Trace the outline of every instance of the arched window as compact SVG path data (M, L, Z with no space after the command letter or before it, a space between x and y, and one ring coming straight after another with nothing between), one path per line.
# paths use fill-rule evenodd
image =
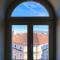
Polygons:
M8 7L6 11L5 19L6 21L5 20L6 24L5 23L6 27L5 32L6 37L5 35L6 38L5 43L5 60L53 60L57 59L55 57L56 47L55 49L56 43L55 45L56 41L55 42L56 38L55 37L56 33L55 35L56 31L56 18L55 13L53 8L49 2L44 0L45 1L41 0L29 1L25 1L19 0L21 1L15 0L17 1L12 1L12 2ZM16 47L14 48L13 44L14 45L15 43Z
M43 5L33 1L27 1L29 2L24 2L18 5L13 11L11 15L11 17L37 17L35 16L39 17L37 16L42 17L49 17L49 14L47 10ZM41 11L41 12L40 13L40 11ZM19 13L20 13L20 14L19 15Z

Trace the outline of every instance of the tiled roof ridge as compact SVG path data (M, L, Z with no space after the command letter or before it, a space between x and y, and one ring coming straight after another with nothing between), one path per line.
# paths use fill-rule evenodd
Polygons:
M36 44L37 43L37 44L40 44L41 43L45 44L45 42L44 41L46 41L47 42L48 39L48 35L47 34L44 34L40 32L40 33L37 33L37 34L36 33L34 34L34 40L36 40L36 41L34 41L35 42L34 44ZM14 40L12 40L13 41L13 43L20 44L20 42L23 42L25 44L27 43L27 34L26 33L20 34L19 33L15 35L12 35L16 37L13 37L14 38ZM17 36L17 35L19 35ZM22 40L20 41L20 40ZM41 33L41 34L40 34ZM38 43L37 43L38 42Z

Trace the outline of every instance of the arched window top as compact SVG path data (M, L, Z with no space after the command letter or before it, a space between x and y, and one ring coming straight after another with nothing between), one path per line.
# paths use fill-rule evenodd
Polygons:
M29 2L24 2L18 5L13 11L11 15L11 17L32 17L30 16L35 17L49 17L49 13L47 9L41 4L33 1L27 1Z

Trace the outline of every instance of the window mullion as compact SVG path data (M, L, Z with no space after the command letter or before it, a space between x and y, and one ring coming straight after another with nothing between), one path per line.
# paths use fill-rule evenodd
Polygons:
M28 25L28 60L33 60L33 26L32 25Z

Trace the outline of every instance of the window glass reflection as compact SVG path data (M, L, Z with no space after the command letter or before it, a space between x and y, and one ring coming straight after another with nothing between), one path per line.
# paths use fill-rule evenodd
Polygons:
M27 60L27 25L12 25L12 60Z
M49 60L49 45L48 47L49 44L48 42L49 38L48 40L49 36L48 37L49 33L47 32L49 32L48 25L34 25L33 28L33 59L36 60Z

